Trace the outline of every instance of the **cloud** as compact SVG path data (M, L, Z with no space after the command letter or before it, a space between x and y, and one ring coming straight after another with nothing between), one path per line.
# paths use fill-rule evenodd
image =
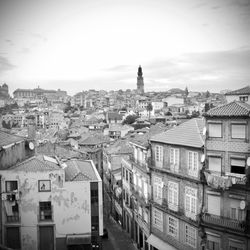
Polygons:
M132 69L130 65L119 65L112 67L103 69L106 71L120 72L123 71L127 71Z
M44 36L38 33L30 33L31 36L35 38L44 42L46 42L48 39Z
M11 64L7 58L2 56L0 56L0 73L2 73L6 71L14 69L16 66Z
M250 79L249 73L250 57L250 48L243 49L239 49L224 51L216 51L200 53L191 53L183 54L177 57L167 58L164 60L160 60L148 64L143 68L146 75L145 80L149 84L149 88L162 84L161 86L167 85L172 87L176 86L183 87L190 84L193 88L214 89L212 88L222 89L229 85L233 88L233 85L244 84L249 83ZM157 83L156 85L154 81L148 79L155 79Z

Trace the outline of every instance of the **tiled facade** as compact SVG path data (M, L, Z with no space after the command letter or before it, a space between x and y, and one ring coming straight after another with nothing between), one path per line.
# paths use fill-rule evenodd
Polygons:
M245 250L250 248L250 234L249 227L250 223L249 216L250 191L249 187L250 143L249 145L250 133L250 119L247 113L235 112L234 116L227 116L227 110L231 107L232 103L225 105L221 113L214 109L207 113L206 120L206 141L205 146L206 164L206 168L205 172L207 185L205 186L204 199L205 206L202 221L206 234L207 249L237 249ZM240 103L234 103L234 105L243 105ZM250 105L248 111L250 113Z

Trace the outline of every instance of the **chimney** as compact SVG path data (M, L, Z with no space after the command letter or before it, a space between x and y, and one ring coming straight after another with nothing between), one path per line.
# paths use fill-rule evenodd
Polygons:
M35 140L36 134L36 130L35 117L34 115L30 115L26 117L28 126L28 139Z

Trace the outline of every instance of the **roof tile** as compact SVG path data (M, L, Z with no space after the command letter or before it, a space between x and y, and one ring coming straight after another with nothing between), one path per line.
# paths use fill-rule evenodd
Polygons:
M236 101L234 101L229 103L228 103L214 108L208 111L205 115L205 116L210 117L217 116L222 117L241 116L245 117L245 116L249 117L250 115L250 106L249 104Z
M204 127L204 123L203 119L199 118L195 118L183 123L178 126L168 130L168 131L158 134L154 136L149 140L159 142L176 145L195 147L199 148L203 146L204 144L204 139L202 135L202 131Z

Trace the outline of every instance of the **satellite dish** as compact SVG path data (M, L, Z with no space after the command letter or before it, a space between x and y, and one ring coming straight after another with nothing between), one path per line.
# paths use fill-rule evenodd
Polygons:
M205 161L205 155L203 153L201 157L201 162L204 163Z
M250 166L250 157L248 157L247 160L247 166Z
M35 147L33 142L29 142L29 148L30 150L34 150Z
M240 209L243 209L241 210L245 209L246 205L246 203L243 199L240 203Z
M203 135L205 136L207 131L206 127L204 127L203 130Z

